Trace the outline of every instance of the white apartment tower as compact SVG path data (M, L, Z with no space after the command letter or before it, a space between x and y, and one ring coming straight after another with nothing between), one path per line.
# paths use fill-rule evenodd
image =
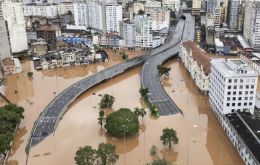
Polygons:
M153 43L152 26L152 21L151 17L145 14L146 15L139 15L135 17L136 32L140 34L140 44L137 45L139 45L144 49L151 49L153 47Z
M104 16L102 14L102 6L99 2L95 0L90 0L92 1L88 2L88 21L89 27L93 28L97 30L103 30L103 21L102 21Z
M162 4L163 6L168 8L172 10L173 11L179 11L180 7L180 0L162 0Z
M22 8L22 4L18 2L13 2L7 1L3 3L3 14L4 18L7 22L8 26L9 37L11 48L11 52L14 53L19 53L28 50L28 44L26 31L25 26L25 21Z
M257 50L260 50L260 0L248 0L246 3L245 14L244 23L243 34L244 36L251 46L252 47Z
M4 59L5 58L11 57L10 46L8 38L7 31L6 23L3 17L2 4L0 0L0 60Z
M88 26L88 20L87 9L87 5L84 0L78 0L78 1L74 3L74 15L75 25L78 26Z
M107 32L115 32L119 33L120 31L120 22L121 22L123 18L122 7L121 5L113 4L109 4L105 6L106 14L106 28Z
M123 29L124 37L125 47L129 48L131 49L135 47L135 31L136 33L135 24L133 23L124 23L123 25Z
M250 112L252 115L254 112L255 100L257 84L258 75L256 71L252 69L243 61L239 59L213 59L211 62L210 85L209 94L209 98L210 104L213 110L220 116L221 116L238 111L241 112Z

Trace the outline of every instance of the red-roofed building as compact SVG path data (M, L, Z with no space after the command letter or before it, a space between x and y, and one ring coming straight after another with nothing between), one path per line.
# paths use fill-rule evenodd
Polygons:
M190 73L192 78L195 82L197 86L200 90L203 93L207 93L209 90L209 76L211 65L210 60L206 55L193 41L190 40L182 43L180 48L181 50L179 55L186 68L189 72Z

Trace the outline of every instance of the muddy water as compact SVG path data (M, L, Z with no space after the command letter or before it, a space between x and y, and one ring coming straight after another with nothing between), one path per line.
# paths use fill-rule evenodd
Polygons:
M158 149L158 156L163 157L169 161L179 164L206 165L214 164L219 165L238 165L243 164L238 154L230 142L217 122L209 107L207 96L201 96L194 84L191 80L188 73L179 62L177 59L166 62L166 66L171 67L170 78L164 81L165 89L183 111L184 115L178 114L154 119L147 115L142 123L142 129L137 136L126 139L125 144L123 139L114 139L107 136L104 130L97 124L98 112L97 105L101 98L97 95L107 93L115 96L116 100L113 107L113 111L123 107L129 108L140 107L142 104L138 91L140 87L140 67L97 86L92 89L81 96L76 102L72 104L60 123L54 135L46 138L43 142L32 148L29 158L29 164L33 165L58 164L70 165L74 163L74 155L79 146L90 145L96 148L100 142L105 142L115 144L120 157L116 164L122 164L133 165L138 164L143 165L149 162L153 159L150 155L149 150L152 145L156 145ZM167 127L176 129L179 139L179 144L174 145L172 149L163 146L160 141L160 137L162 129Z
M43 71L35 71L33 68L33 64L28 60L22 61L23 73L15 75L10 75L6 77L6 86L1 86L1 90L11 102L19 105L25 108L24 114L25 118L21 121L19 129L16 133L8 161L8 165L24 165L26 161L25 147L31 130L34 122L37 118L40 113L53 98L60 92L70 85L84 78L101 70L112 66L118 63L122 62L122 60L117 54L113 52L108 52L110 61L103 63L91 64L91 65L66 68L54 69ZM31 79L26 76L28 71L33 71L34 75ZM6 104L1 98L0 105ZM135 56L133 51L129 57ZM17 95L13 91L18 91ZM136 54L139 55L140 53Z

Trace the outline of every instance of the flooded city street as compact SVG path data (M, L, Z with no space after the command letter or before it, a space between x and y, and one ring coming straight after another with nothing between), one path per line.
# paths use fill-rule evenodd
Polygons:
M170 96L182 110L184 114L179 114L161 117L157 119L151 118L148 112L143 122L140 118L141 129L138 135L127 139L115 139L108 136L98 123L98 103L101 98L98 94L112 94L116 100L113 106L113 111L122 108L130 108L141 107L143 104L138 91L140 87L140 78L141 66L126 73L100 84L86 92L75 101L70 107L60 122L54 135L49 136L39 144L33 147L28 158L28 164L33 165L54 165L59 164L68 165L75 164L74 157L76 151L80 146L90 145L96 148L100 142L104 142L111 143L116 145L117 152L120 156L116 164L141 165L151 162L152 158L149 151L152 145L157 145L159 156L164 158L179 165L187 164L198 165L242 165L243 163L237 152L219 125L209 107L208 97L201 95L180 61L176 58L165 63L166 67L171 67L170 78L163 80L164 88ZM34 72L33 78L29 79L26 74L33 66L31 62L27 61L23 63L24 70L23 74L8 76L7 81L8 85L5 90L5 95L13 102L25 108L25 119L21 122L20 127L16 134L9 159L8 165L24 165L26 161L25 147L32 127L39 114L50 101L61 91L73 83L83 78L122 61L116 57L110 57L114 59L109 62L92 65L61 69ZM172 149L163 146L160 140L162 129L167 127L175 129L179 138L179 144L173 145ZM16 89L18 94L13 94Z

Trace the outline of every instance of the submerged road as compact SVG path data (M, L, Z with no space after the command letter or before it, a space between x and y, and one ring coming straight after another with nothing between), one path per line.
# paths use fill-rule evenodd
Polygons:
M175 34L171 40L168 44L171 45L175 45L175 46L160 53L154 55L147 60L143 66L141 77L142 83L142 87L150 89L149 90L149 101L157 106L159 114L162 116L173 114L175 114L179 112L182 112L178 107L168 95L162 86L161 82L160 81L160 77L158 71L157 66L162 64L169 59L177 55L179 51L179 45L181 41L192 40L194 40L195 30L195 21L193 17L189 14L183 14L186 16L186 20L180 20L177 25L175 30Z
M170 109L164 107L169 107L175 104L168 96L164 91L157 77L158 73L156 66L172 56L170 55L178 53L178 43L181 41L183 32L185 28L183 29L185 22L184 20L180 20L177 27L174 32L173 37L170 36L170 40L162 46L153 50L150 54L139 57L134 58L120 64L118 64L110 68L97 73L82 80L72 85L63 91L58 95L51 101L40 115L33 128L31 134L28 145L29 148L39 143L49 135L53 133L54 135L57 126L60 120L70 104L79 96L86 91L96 85L106 80L116 76L123 73L127 70L137 66L144 63L147 59L151 59L145 65L146 70L142 72L142 81L143 86L146 86L152 89L149 98L152 102L156 103L160 109L160 115L172 114ZM163 108L168 113L161 113ZM155 96L159 94L160 97ZM148 71L149 67L152 67ZM151 82L152 86L149 85Z

